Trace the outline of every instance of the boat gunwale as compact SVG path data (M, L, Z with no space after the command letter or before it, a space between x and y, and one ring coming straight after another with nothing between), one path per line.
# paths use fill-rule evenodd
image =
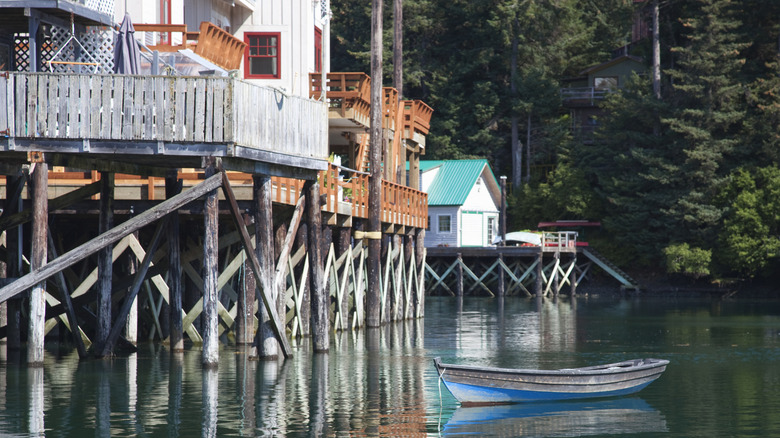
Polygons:
M636 359L613 363L577 368L568 368L552 370L518 369L480 366L470 365L446 364L442 362L440 357L435 357L434 362L438 373L441 377L443 372L449 369L454 370L494 373L499 373L516 375L555 376L590 376L611 375L633 373L638 371L664 367L669 364L669 360L652 358ZM635 364L640 360L642 364Z

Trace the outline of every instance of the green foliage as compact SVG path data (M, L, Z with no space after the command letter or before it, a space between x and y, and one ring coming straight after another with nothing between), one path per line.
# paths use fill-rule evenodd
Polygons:
M669 246L664 249L664 253L666 257L666 262L667 272L677 274L681 274L692 277L696 279L710 275L711 251L699 248L690 247L688 243L674 244Z
M745 277L752 278L765 271L772 262L776 262L780 251L780 230L778 222L780 218L780 170L775 166L753 170L739 169L733 175L729 183L718 198L726 206L726 212L719 236L720 249L718 258L724 272L735 272Z

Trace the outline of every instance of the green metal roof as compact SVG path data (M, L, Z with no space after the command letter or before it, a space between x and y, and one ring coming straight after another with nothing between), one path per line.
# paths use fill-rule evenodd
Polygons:
M473 159L475 160L427 161L420 161L420 169L424 172L436 167L440 168L437 175L428 188L428 205L451 206L464 204L474 185L486 166L489 174L489 178L493 179L492 183L496 184L496 179L485 159Z

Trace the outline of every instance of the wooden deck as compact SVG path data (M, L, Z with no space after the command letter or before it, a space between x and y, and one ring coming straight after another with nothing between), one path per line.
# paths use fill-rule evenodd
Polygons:
M204 156L222 157L227 169L277 174L300 175L301 169L315 172L326 169L328 152L325 105L318 101L285 95L280 91L231 78L107 75L86 75L39 73L8 73L0 76L0 133L8 137L0 139L0 152L40 151L59 154L122 155L124 160L154 166L161 166L160 156L166 156L164 167L201 167L200 158ZM26 153L17 156L18 162L26 162ZM68 158L64 156L59 159L67 167ZM249 169L243 159L255 163Z

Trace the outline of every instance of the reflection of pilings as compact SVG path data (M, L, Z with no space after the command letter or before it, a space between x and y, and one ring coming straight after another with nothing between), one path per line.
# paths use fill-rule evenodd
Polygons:
M95 436L111 436L111 384L110 380L111 374L111 363L106 361L102 361L97 364L97 379L95 403Z
M312 380L310 389L309 404L309 436L319 437L328 435L326 404L329 384L328 379L328 362L329 358L327 353L315 353L312 362Z
M45 400L44 389L44 371L42 367L28 367L28 385L30 389L29 412L29 436L45 436L44 409Z
M257 361L249 359L249 350L248 348L235 355L236 359L236 388L238 392L237 397L240 402L240 417L242 420L239 430L240 436L255 436L255 399L256 395L255 387L256 385L255 378L257 371Z
M170 359L170 367L168 373L168 405L166 421L167 423L169 436L180 436L180 426L182 422L181 416L183 385L183 354L179 352L174 351Z
M217 437L217 432L218 406L219 388L218 370L213 367L204 367L202 377L202 414L203 422L201 432L201 437Z

